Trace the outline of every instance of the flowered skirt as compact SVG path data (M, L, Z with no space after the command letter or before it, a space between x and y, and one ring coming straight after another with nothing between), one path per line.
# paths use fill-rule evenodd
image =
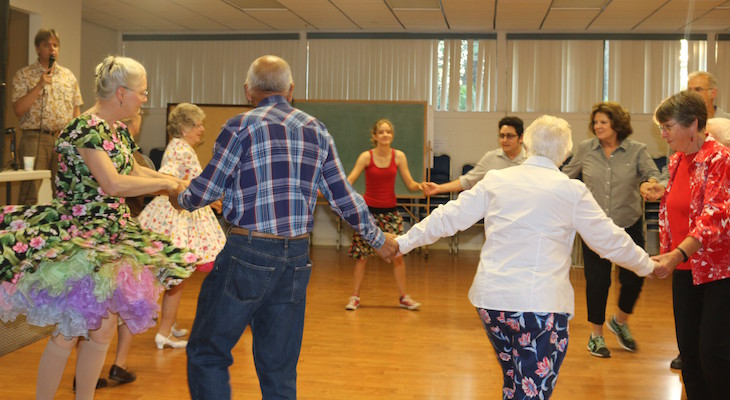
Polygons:
M158 301L161 293L190 276L199 258L191 250L174 247L169 238L143 229L130 217L128 208L123 203L117 210L100 205L85 205L82 212L71 210L71 206L53 203L51 205L3 207L0 216L0 320L7 322L22 314L32 325L43 326L56 325L55 333L67 337L88 336L88 332L99 328L102 320L109 312L117 313L133 333L140 333L153 326L159 310Z
M370 211L374 218L378 226L383 232L401 235L404 231L403 220L396 208L390 209L382 209L370 208ZM348 256L356 260L366 258L377 254L375 250L356 232L354 232L351 245L348 251Z
M209 206L203 207L192 212L185 210L176 210L171 204L167 196L157 196L147 205L137 218L141 226L152 231L169 236L175 246L189 248L193 250L198 257L201 265L212 263L223 248L226 242L226 236L215 214Z

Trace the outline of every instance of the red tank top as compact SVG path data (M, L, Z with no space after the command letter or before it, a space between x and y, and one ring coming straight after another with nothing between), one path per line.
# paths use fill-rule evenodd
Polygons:
M395 150L392 148L391 161L388 167L382 168L375 165L372 149L370 151L371 161L365 169L365 180L366 186L364 198L369 207L378 208L393 208L397 206L397 201L395 193L395 181L397 173L397 168L395 160Z

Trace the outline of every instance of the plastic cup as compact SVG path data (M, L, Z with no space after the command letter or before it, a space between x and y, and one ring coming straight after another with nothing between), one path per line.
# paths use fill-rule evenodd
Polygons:
M35 158L36 157L30 156L25 156L23 157L24 165L24 170L29 171L30 171L34 170Z

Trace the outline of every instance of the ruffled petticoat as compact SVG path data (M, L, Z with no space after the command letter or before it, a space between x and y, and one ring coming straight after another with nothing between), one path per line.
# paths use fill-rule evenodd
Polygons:
M158 299L163 291L180 283L192 273L199 258L188 249L176 248L165 236L141 229L133 220L128 220L112 235L108 229L92 228L95 223L109 224L109 219L99 218L80 229L71 221L65 225L57 220L37 226L7 225L10 229L0 231L0 241L5 249L3 266L0 270L6 278L0 284L0 320L5 322L13 320L20 314L25 315L28 323L39 326L57 325L53 335L61 334L67 337L88 336L88 332L99 328L103 318L107 317L109 312L117 313L133 334L140 333L153 326L159 311ZM33 206L28 208L18 208L18 213L10 207L3 208L5 223L10 219L26 222L36 214L43 215L54 206ZM7 279L8 274L13 274L11 279ZM43 238L42 244L36 238Z

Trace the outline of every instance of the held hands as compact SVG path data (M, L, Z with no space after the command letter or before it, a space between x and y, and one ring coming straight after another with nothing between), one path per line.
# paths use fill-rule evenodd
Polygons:
M681 254L678 260L675 254L678 251L672 251L667 253L659 255L653 256L650 258L655 262L655 266L652 275L653 275L661 279L663 279L671 275L676 266L682 261Z
M648 181L640 184L640 193L642 197L645 201L656 201L660 199L664 195L665 191L665 187L657 182L652 181Z
M221 200L217 200L210 204L210 206L216 213L220 214L222 211L222 202Z
M178 195L186 189L182 184L177 184L174 189L168 190L169 201L173 207L177 210L183 210L178 201Z
M439 185L433 182L423 182L422 185L422 189L426 195L430 196L441 193L440 192L439 187Z
M399 253L399 244L395 241L396 235L391 233L385 233L386 239L385 243L380 248L376 249L376 251L380 257L384 259L387 262L391 262L394 257Z

